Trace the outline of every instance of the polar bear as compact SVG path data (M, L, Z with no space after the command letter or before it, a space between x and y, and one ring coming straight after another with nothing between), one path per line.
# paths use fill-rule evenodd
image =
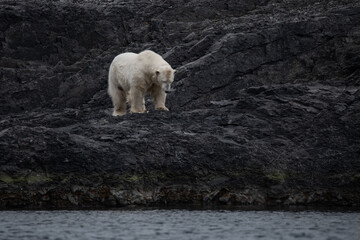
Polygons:
M171 91L171 84L174 80L175 70L158 54L150 50L146 50L138 54L130 52L126 52L115 57L110 66L108 80L108 93L111 97L114 108L112 116L120 116L126 114L126 102L130 103L130 113L143 113L146 111L145 106L145 95L149 93L156 110L163 110L168 111L168 108L165 106L166 94Z

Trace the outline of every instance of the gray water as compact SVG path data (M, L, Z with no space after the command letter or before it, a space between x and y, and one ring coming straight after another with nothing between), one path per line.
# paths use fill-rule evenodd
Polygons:
M325 239L329 240L360 239L360 213L344 212L323 212L309 211L297 212L275 211L243 211L209 210L120 210L118 211L0 211L0 239L87 239L149 239L153 240L170 239L262 239L314 239L318 240Z

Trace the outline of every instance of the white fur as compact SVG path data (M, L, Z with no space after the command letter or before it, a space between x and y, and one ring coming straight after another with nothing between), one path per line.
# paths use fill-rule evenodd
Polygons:
M153 102L156 110L168 110L165 106L166 95L165 91L170 91L170 86L174 79L174 74L175 72L171 67L161 56L150 50L146 50L138 54L128 52L116 56L110 66L108 84L108 92L112 100L114 108L113 116L124 115L126 112L126 100L130 106L130 112L135 113L145 113L145 103L144 98L146 93L150 93Z

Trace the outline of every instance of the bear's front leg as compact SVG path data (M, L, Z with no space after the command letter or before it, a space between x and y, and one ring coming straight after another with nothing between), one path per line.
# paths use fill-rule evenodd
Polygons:
M146 109L145 108L145 99L144 101L145 96L145 92L143 89L139 88L132 88L129 93L129 97L130 111L132 113L144 113Z
M162 87L153 87L155 88L151 89L151 98L154 104L155 110L159 110L168 111L170 110L165 106L166 97L166 93L160 88Z

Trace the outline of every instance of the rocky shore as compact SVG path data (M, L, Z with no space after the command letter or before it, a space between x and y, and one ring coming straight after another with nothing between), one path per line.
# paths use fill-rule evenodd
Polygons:
M131 205L160 206L180 204L281 206L287 205L360 206L360 2L356 0L319 1L275 0L234 1L190 0L162 1L98 0L36 0L0 1L0 209L124 207ZM170 112L153 111L150 101L145 102L149 111L145 114L128 114L122 117L111 117L112 105L106 92L108 66L117 54L127 51L138 52L146 48L160 53L178 72L174 84L175 91L168 95L167 102Z

